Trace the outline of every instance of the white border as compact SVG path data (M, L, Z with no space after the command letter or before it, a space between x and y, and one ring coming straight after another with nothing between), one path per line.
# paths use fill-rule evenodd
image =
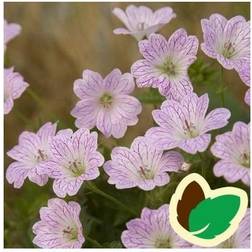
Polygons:
M1 214L0 223L1 227L0 232L1 237L0 242L0 249L3 249L4 243L3 244L4 234L4 222L3 224L4 216L4 206L3 202L4 196L4 184L3 181L0 191L2 206L0 209L0 216ZM131 0L125 1L118 0L118 1L114 0L110 0L106 1L102 0L82 1L77 0L73 1L43 0L45 1L40 2L133 2L137 3L150 2L155 2L154 0L138 1ZM251 2L252 1L230 0L231 1L224 0L220 1L212 0L192 0L194 1L183 0L171 1L159 0L156 2L167 2L168 5L170 1L171 2L212 2L214 5L214 2ZM6 1L0 0L1 11L0 14L0 19L2 30L1 34L0 32L1 41L3 41L3 22L4 18L3 9L3 2L18 2L17 0L12 0ZM4 179L4 145L2 141L1 147L0 160L2 161L1 174L2 182ZM4 137L4 133L3 122L4 116L3 105L2 105L0 109L0 114L2 123L1 124L0 138L3 142ZM29 249L4 249L4 251L22 252L26 252L34 249ZM215 248L213 249L206 249L209 251L225 252L234 251L233 249L224 249L226 250L220 249ZM183 251L195 251L191 249L162 249L162 251L176 251L174 252ZM157 251L157 249L130 249L130 251L138 252L145 251ZM61 252L66 252L72 249L50 249L50 251ZM120 251L125 249L101 249L105 252L114 251ZM3 60L1 62L2 66L0 70L1 75L3 79L3 73L4 65ZM1 104L3 104L3 89L2 85L0 100ZM235 249L236 252L245 251L250 251L250 249ZM35 0L29 0L24 0L19 2L39 2ZM1 53L1 59L3 59L4 51L2 46ZM99 249L91 249L85 248L85 250L90 251L95 251ZM46 251L45 249L35 249L39 252ZM76 249L72 251L83 251L83 249ZM250 109L250 119L252 115L252 111ZM252 143L251 141L250 146L252 150ZM250 247L252 247L252 238L251 241ZM202 251L202 249L195 249L195 250ZM251 221L250 227L252 227L252 219ZM250 14L252 9L250 5ZM252 70L252 63L251 68Z

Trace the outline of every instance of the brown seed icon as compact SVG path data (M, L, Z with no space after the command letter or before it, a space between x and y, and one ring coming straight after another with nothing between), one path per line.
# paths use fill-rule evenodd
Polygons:
M192 209L200 202L205 199L205 196L203 191L200 185L195 181L193 181L186 187L181 198L178 202L177 207L177 212L178 216L177 218L179 223L187 230L188 230L188 223L189 215Z

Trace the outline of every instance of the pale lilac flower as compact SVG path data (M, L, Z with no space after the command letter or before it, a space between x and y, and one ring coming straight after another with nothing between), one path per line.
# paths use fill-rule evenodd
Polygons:
M182 248L191 247L191 245L178 236L173 230L169 222L169 204L164 204L158 210L153 210L148 208L144 208L141 214L141 218L137 218L129 221L126 225L128 230L122 232L121 238L123 245L127 248Z
M41 186L45 185L49 179L47 175L38 175L38 169L42 163L43 163L48 159L50 155L50 151L49 144L52 138L55 134L57 125L52 123L48 122L41 127L36 133L25 131L19 136L19 140L18 145L14 146L11 150L7 152L7 155L16 161L10 164L6 171L6 175L7 181L11 184L13 183L15 188L20 188L23 184L25 179L28 177L29 180Z
M158 88L161 94L170 98L178 100L185 95L192 92L192 85L188 76L188 67L195 61L198 48L198 39L194 36L188 36L186 31L183 29L176 30L167 41L161 34L151 34L148 40L143 40L138 43L140 52L143 55L144 59L139 60L134 63L131 68L131 72L136 79L136 84L140 87L149 87Z
M244 217L240 223L238 228L236 232L228 239L217 246L217 247L224 248L250 248L250 208L248 208L246 213Z
M6 48L7 43L18 35L20 34L21 30L21 26L19 24L13 23L8 23L5 19L4 21L4 48Z
M241 79L246 85L250 87L250 65L250 61L246 61L242 62L242 63L237 70L239 75ZM250 88L246 91L246 93L244 99L245 102L249 105L250 105Z
M204 152L207 148L210 142L211 136L208 132L211 130L217 129L226 126L231 115L228 109L224 108L218 108L213 110L206 115L208 107L209 99L207 93L199 97L194 93L192 93L184 97L180 102L172 100L166 100L161 106L161 110L154 110L152 114L155 121L160 127L153 127L147 131L146 136L151 142L160 148L166 150L172 149L177 147L189 153L194 154L197 152Z
M250 87L246 92L245 95L244 100L249 106L250 104Z
M82 233L82 225L79 219L81 209L79 203L72 201L68 202L68 203L61 199L55 198L48 200L48 207L42 207L40 210L40 221L36 222L33 226L33 233L36 235L33 240L34 244L41 248L81 248L83 243L84 243L85 239Z
M122 74L119 69L115 69L103 79L100 74L86 69L83 73L83 78L79 79L74 82L74 92L81 100L77 103L75 107L71 112L72 115L77 118L75 125L79 128L86 128L90 129L95 126L107 137L114 136L115 138L119 138L123 137L127 129L127 126L135 125L138 121L137 115L142 111L141 103L134 97L129 94L133 92L135 85L132 75L128 73Z
M213 155L221 159L221 160L216 163L214 167L214 174L218 177L223 176L228 182L233 183L240 180L246 185L250 185L250 125L242 122L236 122L233 127L232 131L227 132L216 137L216 142L212 145L211 150Z
M119 8L115 8L112 13L115 15L123 22L127 29L123 28L118 28L113 31L115 35L116 34L132 35L134 37L139 41L144 37L156 32L160 29L166 24L170 22L177 15L173 12L172 8L168 7L161 8L153 12L151 9L145 6L141 6L137 7L133 5L127 7L125 12Z
M93 180L99 176L99 171L98 167L102 165L104 161L103 157L97 150L97 132L92 132L90 133L88 129L80 129L73 133L72 129L66 129L58 132L56 136L52 140L50 146L52 155L50 159L44 164L38 172L41 174L47 174L50 178L54 179L53 185L53 189L57 196L61 197L65 197L67 194L71 196L76 194L84 181Z
M248 61L250 58L250 22L245 20L245 18L241 16L236 16L228 20L220 14L212 14L209 19L202 19L201 22L202 29L203 31L204 43L201 44L201 48L205 54L212 58L216 58L223 67L227 69L234 69L238 71L243 61Z
M183 158L181 154L175 151L165 152L154 147L148 142L146 138L142 137L137 137L133 142L130 148L122 147L116 147L112 150L111 157L112 160L108 161L104 164L104 168L105 172L109 175L108 184L115 184L117 189L123 189L127 188L138 187L144 190L151 190L158 186L162 186L168 183L170 179L168 173L169 172L178 172L183 164Z
M20 97L25 90L29 85L29 84L25 82L23 78L19 73L15 72L13 67L6 69L4 69L4 114L8 114L11 110L12 109L14 104L14 100Z

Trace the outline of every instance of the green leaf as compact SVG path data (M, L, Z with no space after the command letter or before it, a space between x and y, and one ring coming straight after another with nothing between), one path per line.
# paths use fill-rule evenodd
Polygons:
M200 238L207 239L211 239L220 234L224 232L230 225L230 223L235 216L239 209L240 205L240 198L235 195L223 195L212 199L208 198L202 201L190 212L189 219L189 231L194 233L194 235Z

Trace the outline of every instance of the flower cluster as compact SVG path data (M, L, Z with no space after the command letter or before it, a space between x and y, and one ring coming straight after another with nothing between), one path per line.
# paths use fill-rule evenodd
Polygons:
M119 190L137 187L138 190L150 191L157 187L161 189L171 181L170 174L190 172L191 163L187 163L187 157L207 151L208 147L213 155L221 160L217 161L213 168L214 176L219 177L223 176L230 184L240 180L246 185L250 186L250 145L249 124L242 122L235 122L232 130L216 136L215 141L211 147L211 131L224 128L228 123L232 113L226 108L216 108L209 110L209 97L207 93L198 96L189 77L188 70L196 59L199 41L196 36L188 35L184 28L177 29L168 39L156 32L177 16L169 6L153 12L149 7L129 5L125 12L117 7L112 11L127 27L113 30L115 34L130 34L138 40L139 53L144 57L131 65L131 73L123 73L118 69L114 69L104 78L98 73L87 69L83 71L81 79L74 80L73 90L79 100L70 113L75 119L76 132L69 128L57 130L57 123L46 122L36 133L25 131L19 136L18 144L6 153L14 160L8 167L6 173L7 181L16 188L21 188L27 178L32 182L40 186L45 185L49 178L53 180L53 191L60 198L76 195L83 184L91 185L85 181L95 180L100 174L99 167L103 166L105 174L102 178ZM219 14L212 14L210 18L201 20L204 41L201 45L202 51L208 56L215 59L226 69L234 69L246 85L250 87L250 23L241 16L234 17L229 20ZM73 201L67 202L57 197L48 200L48 207L40 208L40 220L33 227L34 238L33 243L40 248L81 248L85 241L80 220L81 206ZM143 207L140 218L130 220L126 225L127 229L121 233L121 241L126 248L180 248L193 246L176 235L169 222L169 205L165 204L156 210ZM142 108L140 101L134 96L135 82L139 88L148 87L157 88L160 94L165 100L160 107L152 111L153 119L157 125L147 130L144 136L136 136L129 148L122 146L116 146L112 149L110 160L106 160L98 150L98 130L106 137L122 138L126 133L128 126L137 125ZM21 75L9 68L4 70L4 109L6 115L13 108L13 100L18 98L28 86ZM250 218L249 209L235 234L218 246L222 247L248 247L250 238L249 227ZM4 46L20 32L20 25L5 23ZM104 192L91 186L97 192L121 206L123 204ZM250 88L243 99L250 105Z

